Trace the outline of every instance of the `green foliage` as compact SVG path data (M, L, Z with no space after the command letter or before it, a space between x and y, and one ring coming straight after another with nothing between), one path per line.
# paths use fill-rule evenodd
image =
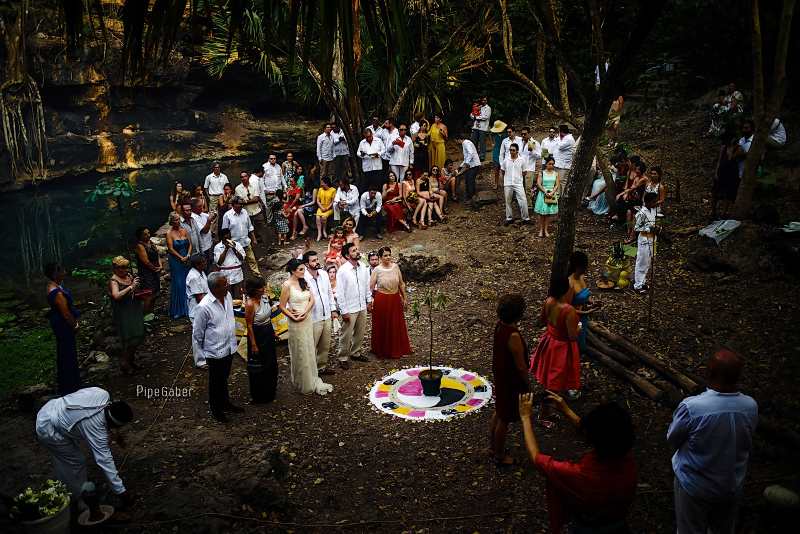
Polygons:
M11 511L14 518L18 520L29 521L54 516L68 505L70 500L70 494L67 488L62 482L54 480L47 480L41 488L35 490L31 487L26 488L23 492L14 498Z
M121 177L110 178L104 177L99 179L94 189L85 191L87 195L84 201L88 204L92 204L99 198L114 198L120 210L123 206L123 200L132 198L137 194L138 190L134 188L128 179ZM130 204L130 199L127 203Z
M55 369L55 340L51 329L47 327L28 325L23 325L5 331L0 338L0 367L3 371L0 375L0 399L18 388L42 382L49 382L53 380Z
M137 199L138 194L149 189L136 189L127 178L117 176L116 178L103 177L99 179L94 189L86 190L85 204L95 204L102 199L106 202L105 209L101 208L96 222L92 226L86 239L78 242L78 247L86 247L91 239L101 235L105 237L112 236L116 237L120 246L125 247L126 240L122 230L130 225L127 224L133 212L138 209L139 203Z

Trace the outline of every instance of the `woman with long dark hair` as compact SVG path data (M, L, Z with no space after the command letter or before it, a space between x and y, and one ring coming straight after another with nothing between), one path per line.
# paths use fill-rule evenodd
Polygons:
M134 249L136 256L138 272L141 282L141 288L144 292L142 297L144 314L146 315L152 312L155 300L160 292L160 277L162 270L161 262L158 251L150 239L151 236L150 231L147 227L138 227L135 233L136 243Z
M278 379L278 366L275 345L275 336L271 320L271 302L265 291L265 281L261 278L251 278L245 281L245 316L248 338L247 367L250 380L250 389L251 397L255 403L265 403L272 402L275 398Z
M294 258L287 263L286 269L290 274L290 278L283 283L280 298L280 308L288 320L288 341L292 382L299 393L308 394L314 392L320 395L324 395L333 390L332 386L323 382L318 375L316 359L316 348L313 332L313 324L310 313L314 305L314 298L304 277L305 271L305 266L301 260Z
M586 273L588 269L588 257L583 251L574 251L570 258L568 268L570 290L572 295L571 303L578 315L581 325L578 335L578 343L581 353L585 353L586 347L586 339L588 331L589 316L593 310L590 300L592 296L586 278Z
M59 263L48 263L44 269L44 274L48 280L46 289L48 302L50 306L48 317L56 339L56 355L57 387L58 395L63 396L74 392L81 388L80 371L77 356L76 333L80 313L74 305L71 292L62 286L66 271Z

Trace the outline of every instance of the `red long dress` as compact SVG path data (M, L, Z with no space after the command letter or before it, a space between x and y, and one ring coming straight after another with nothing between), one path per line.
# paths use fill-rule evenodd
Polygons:
M392 189L387 191L386 195L382 199L383 203L383 207L387 215L387 231L390 233L403 228L397 221L405 219L405 208L402 202L390 203L387 201L400 197L399 187L401 186L397 185Z
M544 388L556 391L563 391L580 388L580 353L576 337L570 339L567 327L568 313L575 310L571 305L565 304L557 317L555 325L551 324L546 316L547 324L547 330L541 337L536 348L531 355L531 370L537 380ZM573 314L571 319L575 322L574 326L577 330L577 314Z
M395 282L402 276L396 264L389 270L379 265L373 272L372 276L376 277L376 290L373 294L372 326L371 337L371 352L379 358L385 358L398 359L411 353L411 349L407 329L401 295ZM396 290L396 293L383 293L377 289L388 291Z

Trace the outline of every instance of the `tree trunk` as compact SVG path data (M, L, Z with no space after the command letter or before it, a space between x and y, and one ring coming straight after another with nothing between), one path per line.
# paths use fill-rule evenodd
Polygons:
M596 154L597 165L600 169L606 184L606 189L604 193L605 194L609 209L609 213L613 213L616 209L616 185L610 172L608 169L609 163L602 151L598 150Z
M556 63L556 68L559 84L559 91L561 106L564 114L571 116L571 110L569 101L568 84L568 80L567 75L560 63Z
M544 37L540 30L536 37L536 80L539 87L546 90L547 86L546 69L546 42Z
M568 261L574 247L579 197L579 193L585 189L586 183L591 176L590 170L598 142L603 132L611 102L619 93L623 77L643 42L658 19L666 0L652 0L640 6L640 11L630 27L635 28L612 59L605 78L596 92L585 122L583 132L566 179L565 195L559 200L559 222L553 257L550 285L557 279L567 276Z
M738 192L734 208L735 216L739 219L747 219L751 217L753 196L757 185L757 169L766 150L766 145L772 122L778 115L782 105L786 89L786 75L785 70L788 52L793 14L796 0L784 0L775 51L773 82L768 97L765 93L763 57L763 45L760 18L759 0L752 0L752 12L751 47L753 59L753 87L754 119L756 131L745 161L743 177Z

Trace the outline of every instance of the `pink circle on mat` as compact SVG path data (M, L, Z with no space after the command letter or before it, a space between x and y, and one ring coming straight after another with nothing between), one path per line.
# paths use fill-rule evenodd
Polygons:
M400 394L411 396L418 396L422 395L422 384L417 378L416 380L412 380L402 385L397 389Z
M475 375L469 374L463 374L461 378L466 381L470 381L474 379L475 377Z
M426 415L426 411L422 410L411 410L407 415L411 417L423 417Z
M407 375L412 376L418 376L421 370L419 369L408 369L406 372Z

